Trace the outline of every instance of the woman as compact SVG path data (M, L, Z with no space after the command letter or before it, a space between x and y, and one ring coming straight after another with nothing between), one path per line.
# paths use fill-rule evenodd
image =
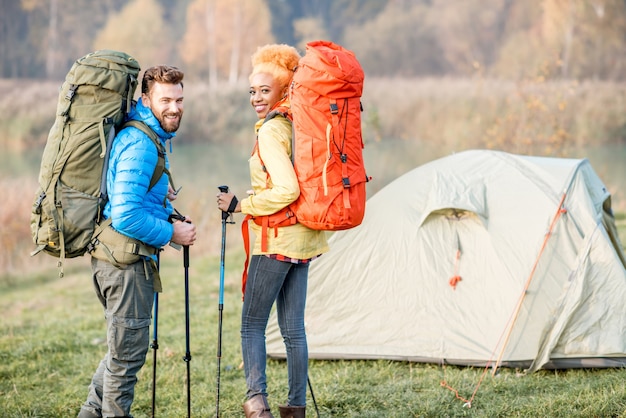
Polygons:
M256 238L245 285L241 329L242 349L247 386L247 401L243 404L246 417L272 417L267 399L265 330L272 306L276 300L279 326L286 346L289 391L286 405L279 406L280 418L305 417L306 392L308 372L308 351L304 323L304 318L309 262L329 249L324 232L310 229L298 223L277 228L267 235L266 248L262 248L261 227L251 222ZM231 193L218 193L218 208L223 211L241 212L256 217L271 215L285 208L299 196L299 186L291 160L292 124L281 114L265 121L266 114L277 108L288 109L288 90L300 56L295 48L282 44L271 44L259 48L252 56L253 70L249 77L250 87L250 101L259 119L255 126L258 141L249 160L252 188L251 195L237 203L234 208L229 207L235 196Z

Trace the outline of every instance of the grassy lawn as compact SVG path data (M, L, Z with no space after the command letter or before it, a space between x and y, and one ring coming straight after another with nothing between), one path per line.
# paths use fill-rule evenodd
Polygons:
M626 417L626 369L542 371L526 376L519 370L501 369L495 377L479 368L458 367L388 361L310 361L310 378L321 417ZM93 292L87 258L67 263L65 277L58 279L56 269L18 281L0 282L0 417L71 417L76 415L86 395L91 375L105 351L105 326L102 311ZM190 351L192 416L214 417L216 408L219 257L194 254L192 247L190 271ZM186 391L184 277L181 254L169 248L162 261L164 290L159 299L157 378L157 417L186 417L187 400ZM222 417L241 417L245 388L239 343L239 322L241 299L239 282L243 254L230 252L226 258L226 277L220 382L220 411ZM150 417L153 361L153 350L149 350L147 362L140 374L134 406L134 417ZM287 388L285 362L270 360L268 367L270 402L276 413L278 404L285 401ZM309 393L309 416L316 417L314 405ZM476 390L472 405L469 409L460 398L469 399ZM442 380L457 390L459 397L441 385Z
M369 82L364 103L365 156L372 194L409 169L447 154L473 148L501 149L512 153L589 158L612 194L620 238L626 243L626 208L624 192L623 101L625 84L599 83L508 83L465 80L381 80ZM0 418L29 417L75 417L86 396L91 376L106 350L103 313L92 288L88 258L67 262L63 279L58 278L54 259L42 260L51 269L38 274L40 260L27 257L32 248L28 223L39 160L58 93L57 83L29 84L34 93L18 95L22 103L15 103L13 79L0 84L6 91L0 98L13 116L0 122L3 148L16 151L1 153L0 186L9 198L0 208L2 250L0 267L11 276L0 276ZM477 368L385 361L310 361L310 376L321 417L626 417L626 369L542 371L529 375L513 369L500 369L496 377ZM177 184L185 187L177 206L198 223L199 235L207 238L191 250L191 380L192 416L214 417L216 407L219 262L219 215L216 209L207 211L206 202L211 202L219 184L226 184L241 195L249 187L247 176L254 118L242 88L207 102L205 88L191 88L184 129L179 138L190 142L186 149L177 145L171 157ZM186 417L186 391L184 275L181 254L169 249L163 259L164 293L160 296L157 373L157 417ZM241 253L228 251L220 381L220 411L222 417L241 417L245 388L239 343ZM133 411L135 417L150 417L153 361L153 350L149 350L146 364L140 374ZM287 395L286 372L284 361L268 361L269 400L275 412ZM598 144L598 149L579 148L569 139L586 138L580 145ZM231 243L239 239L238 226L229 231ZM313 401L309 398L309 417L316 417ZM32 147L38 150L30 156L17 151ZM442 386L442 380L458 391L458 395ZM470 408L459 398L474 399Z

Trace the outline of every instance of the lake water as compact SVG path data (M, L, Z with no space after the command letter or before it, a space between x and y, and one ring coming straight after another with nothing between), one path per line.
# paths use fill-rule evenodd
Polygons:
M183 145L179 146L175 144L170 159L175 181L189 194L197 196L198 190L206 191L210 194L217 190L217 185L228 184L235 193L244 193L249 188L247 160L251 150L227 145L205 144ZM373 179L368 185L368 196L372 195L394 179L420 165L463 149L450 150L441 148L436 145L404 140L390 140L366 144L364 155L368 174ZM616 211L626 212L626 144L611 144L600 147L591 147L568 151L566 158L587 158L590 162L613 196L613 206ZM1 155L0 160L0 178L25 178L36 179L42 150L35 150L21 155Z

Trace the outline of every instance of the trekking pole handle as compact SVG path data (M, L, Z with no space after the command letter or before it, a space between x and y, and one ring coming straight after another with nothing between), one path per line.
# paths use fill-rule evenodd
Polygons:
M189 266L189 247L188 245L184 245L183 248L183 264L184 268L188 268Z
M222 221L226 221L230 215L231 217L231 221L227 223L234 223L234 221L232 221L232 214L234 211L238 202L236 196L233 196L228 209L227 211L222 211ZM229 187L225 185L221 185L223 186L218 186L218 190L219 189L221 193L229 193Z

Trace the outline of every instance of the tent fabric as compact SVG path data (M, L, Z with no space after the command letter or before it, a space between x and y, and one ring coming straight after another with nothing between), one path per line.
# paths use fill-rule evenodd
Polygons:
M393 181L367 201L366 215L360 227L334 233L330 240L331 251L311 264L306 313L306 324L310 359L384 359L480 366L490 364L527 368L532 371L544 368L601 367L626 366L626 263L610 209L610 194L587 160L523 156L488 150L471 150L451 155L422 165ZM267 332L267 352L270 357L285 358L284 345L273 313ZM453 276L461 278L453 284Z

